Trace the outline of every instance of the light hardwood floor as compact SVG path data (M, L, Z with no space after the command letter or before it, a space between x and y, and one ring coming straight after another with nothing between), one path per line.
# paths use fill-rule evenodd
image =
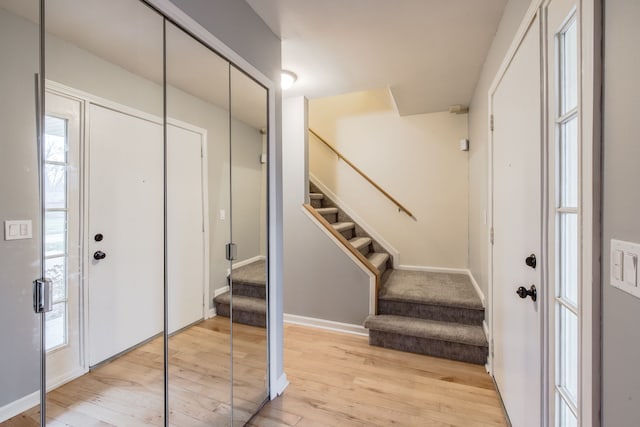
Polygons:
M505 419L493 384L484 367L369 346L366 337L331 332L285 324L285 368L290 384L283 395L266 405L251 421L250 426L466 426L506 426ZM48 400L50 426L113 426L162 425L162 341L156 340L50 393ZM171 423L176 426L224 426L230 409L229 372L228 319L213 318L174 337L170 348L171 366L170 381ZM240 374L235 383L234 398L238 407L255 407L264 396L258 391L264 384L264 329L235 324L233 336L244 336L234 347L234 373ZM31 410L0 425L4 427L37 426L38 410ZM235 418L241 422L248 417L247 411L238 411Z
M285 325L285 370L290 384L281 397L268 403L252 421L252 426L427 426L505 426L506 422L492 380L483 367L464 363L369 346L366 337L324 331L292 325Z

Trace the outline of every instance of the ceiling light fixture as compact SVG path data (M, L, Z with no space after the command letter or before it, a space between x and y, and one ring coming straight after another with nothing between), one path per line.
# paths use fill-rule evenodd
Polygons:
M290 71L286 70L282 70L281 73L281 86L282 90L286 90L292 87L296 81L298 76L294 73Z

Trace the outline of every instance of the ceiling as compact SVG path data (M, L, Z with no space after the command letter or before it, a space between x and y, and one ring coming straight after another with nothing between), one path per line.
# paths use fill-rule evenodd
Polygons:
M162 17L141 3L128 0L55 0L55 7L46 7L46 27L48 33L90 52L97 56L158 84L163 82L162 56L163 52L162 33ZM232 97L231 108L233 116L257 129L267 128L267 105L266 90L237 70L229 68L228 62L172 25L167 27L167 82L172 86L224 109L229 109L229 99L230 87ZM0 7L36 23L38 10L36 1L13 0L3 0Z
M468 105L507 0L249 0L245 0L282 40L282 67L298 74L297 84L286 92L285 96L303 96L317 98L372 89L389 88L401 115L425 113L447 110L449 105L461 104Z

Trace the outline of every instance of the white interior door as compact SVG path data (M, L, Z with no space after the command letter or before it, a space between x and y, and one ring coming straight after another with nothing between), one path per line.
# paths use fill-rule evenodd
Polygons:
M81 348L81 276L80 263L81 255L80 232L80 159L82 103L77 99L46 91L45 148L43 172L45 179L45 218L44 222L45 232L44 242L45 248L45 277L51 278L53 285L53 310L46 314L46 337L47 389L54 388L84 373L85 371Z
M540 305L541 279L540 268L542 227L541 216L541 112L540 35L539 20L536 16L531 24L513 59L492 96L492 110L494 117L494 128L492 142L493 212L494 241L492 259L492 305L493 373L507 412L514 427L541 426L541 320ZM515 293L519 286L529 289L534 284L538 292L538 302L533 302L531 298L522 299ZM531 254L536 254L538 262L536 269L526 265L524 260Z
M168 275L169 279L168 296L169 334L194 323L204 317L205 298L204 300L205 243L204 234L205 230L204 211L203 170L202 165L204 142L203 134L193 131L181 126L169 124L167 128L168 186L167 190L168 240Z
M158 123L96 105L91 105L89 132L89 206L88 210L89 230L88 242L89 322L89 361L92 366L150 338L163 331L164 279L163 148L163 127ZM105 253L104 259L94 259L94 254Z

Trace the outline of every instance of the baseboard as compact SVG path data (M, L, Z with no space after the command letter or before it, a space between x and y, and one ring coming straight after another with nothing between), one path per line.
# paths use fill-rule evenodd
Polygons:
M285 373L283 373L276 381L274 385L271 388L270 397L271 401L283 393L289 384L289 382Z
M230 288L228 285L217 289L214 292L214 298L218 296L227 292L229 292Z
M395 268L399 270L412 271L418 271L438 273L463 274L467 275L469 270L465 269L456 268L438 267L426 266L404 265L400 265Z
M54 379L47 381L47 393L85 374L89 372L89 370L83 367L72 371L72 372Z
M368 234L376 241L392 256L394 268L397 268L399 261L399 251L395 248L379 234L368 224L340 198L336 194L323 184L321 182L316 176L309 172L309 180L321 190L327 197L331 199L349 216Z
M486 299L480 287L470 270L467 270L467 273L470 279L472 284L475 288L476 292L481 300L482 304L483 307L486 308Z
M40 404L40 390L35 392L14 401L0 408L0 422L3 422L32 408Z
M245 266L257 261L266 260L266 257L262 255L260 255L241 261L235 262L232 264L233 268L237 268Z
M284 313L283 318L284 316L284 323L292 324L310 327L337 332L347 333L349 334L361 336L368 336L367 329L359 325L343 323L329 320L320 319Z
M493 349L492 348L492 342L491 340L489 328L485 318L482 323L482 327L486 337L487 341L489 344L489 352L487 360L487 362L485 365L486 372L492 375L492 359L491 354Z
M217 313L215 307L211 308L205 312L205 319L207 319L212 318L217 316Z

